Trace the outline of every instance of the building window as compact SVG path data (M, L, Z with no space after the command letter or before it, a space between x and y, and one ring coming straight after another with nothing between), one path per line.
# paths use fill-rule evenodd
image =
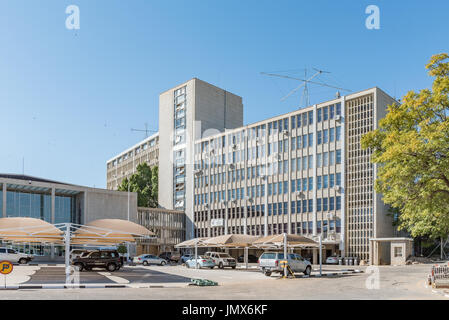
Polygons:
M396 246L398 247L394 247L394 257L402 257L402 247Z

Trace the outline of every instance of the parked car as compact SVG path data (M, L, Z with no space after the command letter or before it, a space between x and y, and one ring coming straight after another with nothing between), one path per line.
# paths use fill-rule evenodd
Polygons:
M167 264L167 260L161 258L154 255L148 254L144 254L133 258L133 263L137 264L141 264L145 266L153 264L159 265L163 266Z
M258 261L258 257L257 257L253 255L248 255L248 263L257 263ZM242 255L238 257L237 261L240 263L244 263L244 255Z
M174 262L178 263L181 258L181 256L179 252L164 252L159 255L159 258L163 259L169 262Z
M119 254L116 250L93 250L84 254L79 257L72 260L72 265L78 268L79 271L87 270L88 271L93 269L91 268L104 268L111 272L121 269L122 263Z
M234 269L236 268L236 260L226 253L211 252L207 252L206 251L205 256L211 258L215 264L218 268L222 269L225 267L230 267Z
M280 252L265 252L260 256L259 261L259 267L262 272L267 276L271 276L273 272L282 274L283 276L284 271L281 265L280 261L284 260L284 253ZM288 264L294 273L302 272L306 275L310 275L312 270L312 266L310 262L298 254L291 253L287 255L287 260Z
M335 256L330 256L329 258L328 256L325 263L328 264L337 264L339 263L339 259L343 259L341 257Z
M196 265L198 265L198 268L207 268L205 267L212 269L216 266L215 265L214 261L210 258L206 256L197 256L197 259L195 259L195 257L190 258L192 259L187 260L185 264L187 268L195 268Z
M181 258L181 263L187 263L185 262L194 257L194 255L195 254L184 254Z
M1 249L0 247L0 261L5 260L13 263L26 264L30 262L34 257L31 255L18 252L15 250L2 247Z

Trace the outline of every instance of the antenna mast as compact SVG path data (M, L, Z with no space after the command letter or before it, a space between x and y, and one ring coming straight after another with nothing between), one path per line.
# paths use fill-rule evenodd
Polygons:
M301 99L301 103L300 108L306 107L310 105L309 90L309 84L314 84L320 86L328 87L336 89L343 91L347 91L350 92L351 90L334 86L320 81L311 81L319 76L325 73L330 73L330 72L317 69L313 68L316 72L309 78L307 78L307 69L304 70L304 79L294 77L286 75L265 72L261 72L261 74L273 77L277 77L294 80L301 81L301 84L292 90L285 96L280 100L283 101L295 93L300 89L303 88L303 95Z
M145 132L145 138L148 138L149 134L149 132L158 132L154 130L149 130L148 127L148 123L144 123L145 129L139 129L131 128L131 131L138 132Z

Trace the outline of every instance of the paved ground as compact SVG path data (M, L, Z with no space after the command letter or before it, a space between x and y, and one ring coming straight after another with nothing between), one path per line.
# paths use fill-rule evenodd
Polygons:
M275 276L266 277L255 270L213 270L205 269L201 270L189 269L180 266L148 267L127 267L122 275L122 271L110 273L114 277L136 282L151 279L157 282L164 281L174 281L178 283L184 283L191 278L204 278L216 281L220 284L216 287L194 287L182 286L174 288L155 288L139 289L135 288L107 289L62 289L18 290L0 290L0 299L113 299L213 299L237 300L242 299L449 299L443 294L449 294L443 290L436 290L426 287L426 277L430 269L430 265L413 265L409 266L391 266L379 267L374 274L364 267L358 267L367 273L318 278L281 279ZM84 275L87 281L97 281L102 276L104 281L111 281L117 283L118 279L110 278L100 271ZM345 266L325 266L325 273L348 268ZM28 270L27 273L36 272L28 276L34 281L33 275L40 276L41 270Z

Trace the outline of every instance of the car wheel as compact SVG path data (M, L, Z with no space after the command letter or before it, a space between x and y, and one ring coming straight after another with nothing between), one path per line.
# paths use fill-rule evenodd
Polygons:
M198 270L199 269L201 268L201 267L199 263L196 265Z
M113 263L111 263L106 266L108 267L106 267L108 271L113 272L117 269L116 265Z
M83 271L84 268L82 263L77 263L74 265L76 270L80 272Z
M208 268L213 269L215 268L212 266Z
M305 275L308 276L311 274L311 267L309 266L307 266L304 272Z
M86 266L85 269L87 271L91 271L92 269L92 267L90 267Z
M222 262L220 262L218 266L220 268L218 269L223 269L224 267Z
M167 262L163 261L161 262L161 266L163 266L167 264L165 263Z
M187 263L185 263L186 268L190 268L189 264Z
M144 266L147 266L148 264L147 260L146 262L145 260L143 263Z
M236 266L232 266L232 269L236 269Z
M264 274L265 276L270 277L272 273L272 272L268 270L264 270Z
M18 264L26 264L28 260L26 258L22 258L21 259L20 258L18 262L20 263Z

